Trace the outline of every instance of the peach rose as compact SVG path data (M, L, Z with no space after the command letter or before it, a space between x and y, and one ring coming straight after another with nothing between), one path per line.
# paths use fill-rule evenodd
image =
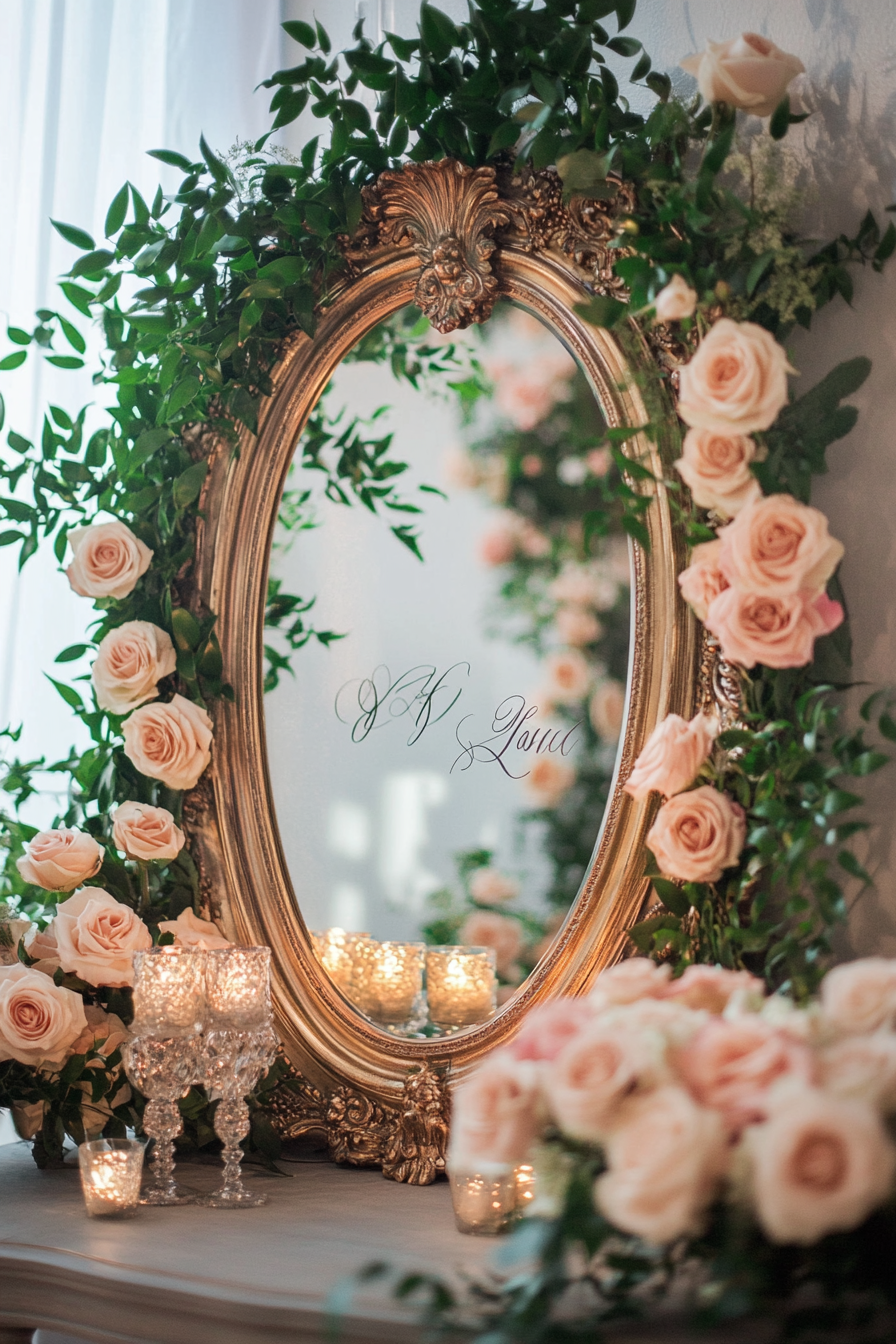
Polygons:
M671 975L671 967L667 964L658 965L646 957L633 956L600 972L590 993L589 1000L596 1009L600 1010L612 1005L625 1005L649 998L659 998L665 995Z
M778 597L728 588L712 601L703 621L707 629L718 638L724 659L749 669L758 663L771 668L803 667L813 660L815 640L837 628L845 618L842 606L825 595L799 594Z
M540 1127L539 1100L536 1065L519 1061L504 1052L495 1052L473 1075L454 1090L452 1100L452 1118L448 1159L449 1170L475 1170L482 1162L513 1165L526 1160Z
M71 1046L87 1024L82 997L72 990L55 985L51 978L34 969L19 965L0 967L0 1061L10 1059L34 1068L52 1068L60 1066L71 1052Z
M542 755L535 758L532 762L528 773L524 779L524 784L537 806L544 808L554 808L575 781L575 771L572 766L549 755Z
M124 752L142 775L159 780L172 790L191 790L209 763L212 738L211 720L204 708L176 693L171 702L146 705L136 710L123 722Z
M66 571L71 588L79 595L97 598L109 597L121 599L131 594L139 579L149 567L154 553L123 522L115 521L73 529L67 534L73 557Z
M449 487L460 490L471 490L476 488L483 482L479 466L473 457L462 448L454 447L447 452L444 465L445 482Z
M691 428L683 440L682 456L674 465L689 488L695 503L702 508L711 509L729 518L735 516L749 503L761 497L761 487L749 467L756 455L756 443L750 436L721 434L710 429Z
M612 453L608 447L601 447L592 450L586 455L585 462L591 475L601 478L607 475L613 464Z
M516 1059L540 1062L554 1060L565 1046L587 1025L594 1021L594 1008L587 1000L559 998L538 1005L525 1015L520 1032L507 1049Z
M661 871L670 877L689 882L716 882L724 870L737 862L745 841L746 825L744 810L725 794L710 786L704 785L694 790L674 796L662 806L647 837L647 845L655 856Z
M469 881L470 894L475 901L487 905L497 905L513 899L519 895L520 885L518 881L494 868L482 867L473 872Z
M767 38L753 32L745 32L738 37L722 43L707 42L705 52L687 57L680 62L682 68L696 77L700 94L707 103L722 101L760 117L770 116L783 99L792 80L806 68L796 56L785 52Z
M545 689L545 696L551 703L572 704L582 700L585 696L591 683L592 673L587 661L580 651L573 649L553 654L546 660L547 682Z
M112 813L113 829L113 844L130 858L148 861L169 861L175 859L185 843L184 833L176 824L171 813L166 809L132 801L125 801Z
M714 1018L707 1022L677 1055L676 1064L681 1077L698 1102L721 1113L730 1129L735 1132L766 1117L770 1087L785 1077L795 1077L805 1084L810 1081L813 1068L812 1055L806 1046L753 1014L729 1019Z
M516 556L519 543L519 521L514 515L505 515L495 520L481 538L479 545L479 556L488 566L496 566L508 563Z
M693 610L699 620L705 621L710 606L717 596L728 588L728 583L720 569L721 542L716 540L696 545L691 554L691 565L679 574L678 581L683 598Z
M689 362L680 369L678 414L688 426L735 434L745 434L770 427L787 401L787 372L795 372L788 363L785 351L763 327L749 322L738 323L723 317L714 324Z
M722 547L718 564L729 584L756 593L764 593L779 597L799 593L820 593L844 554L843 544L829 536L827 517L818 510L784 494L776 494L750 503L718 534Z
M874 957L868 957L835 967L828 972L822 981L820 997L823 1012L829 1023L838 1031L850 1034L865 1034L885 1027L892 1029L896 1020L896 960Z
M596 687L589 702L589 719L595 731L605 742L617 742L623 723L626 693L624 685L612 678L605 678Z
M465 920L459 935L460 942L467 945L489 947L495 950L497 972L504 978L511 978L516 968L515 964L523 948L524 940L520 925L517 921L497 913L488 911L475 911Z
M17 860L18 871L24 880L50 891L70 891L97 873L102 863L104 850L89 834L75 829L61 828L38 832L25 847L25 854Z
M714 740L719 730L718 719L699 713L690 722L675 714L670 714L656 726L638 757L623 790L636 799L647 798L651 792L657 792L668 798L687 788L694 780L711 753Z
M551 582L548 588L549 595L557 602L605 610L612 606L616 599L616 583L594 569L579 565L566 566L558 577Z
M161 933L169 932L174 935L175 945L192 950L211 950L233 946L231 942L223 936L215 923L201 919L188 907L179 914L176 920L162 921L158 925Z
M26 935L24 941L25 951L35 964L33 968L52 976L59 967L59 957L55 931L52 921L45 929L40 929L36 923Z
M111 631L101 640L91 673L98 706L117 715L125 715L142 703L158 696L158 680L176 671L176 656L173 644L168 634L158 626L146 621L129 621Z
M593 613L578 606L564 605L558 608L555 615L555 624L559 637L564 643L574 647L579 647L592 643L599 638L602 632L601 624Z
M107 892L97 888L85 888L76 892L58 907L54 923L60 963L64 971L73 973L92 985L112 987L132 986L134 978L132 952L152 947L152 939L146 926L133 910L119 902Z
M864 1102L887 1113L896 1112L896 1036L889 1032L878 1032L871 1035L851 1036L821 1050L817 1054L819 1086L836 1095Z
M682 275L676 273L672 278L659 292L654 300L655 318L657 322L669 322L691 317L695 311L698 299L697 292L689 286Z
M779 1104L766 1123L748 1128L743 1140L751 1162L753 1200L759 1221L770 1241L810 1245L829 1233L854 1229L891 1194L896 1163L896 1153L879 1118L869 1106L808 1088L783 1092Z
M669 1085L633 1097L621 1107L615 1124L604 1144L609 1170L597 1180L594 1191L597 1208L618 1228L657 1245L700 1231L705 1211L715 1196L729 1161L725 1130L720 1115L697 1105L684 1089Z
M721 1015L734 995L764 998L764 986L762 981L746 971L733 971L719 966L693 965L688 967L681 976L670 984L665 997L670 1000L679 1002L695 1010L704 1010L714 1015Z
M551 550L551 540L529 520L523 520L519 530L519 547L523 555L531 559L539 559L548 555Z
M658 1033L627 1031L621 1025L598 1020L579 1031L563 1048L545 1073L543 1083L545 1095L555 1121L566 1135L585 1142L598 1143L603 1139L616 1118L621 1103L638 1088L655 1084L661 1074L665 1044Z

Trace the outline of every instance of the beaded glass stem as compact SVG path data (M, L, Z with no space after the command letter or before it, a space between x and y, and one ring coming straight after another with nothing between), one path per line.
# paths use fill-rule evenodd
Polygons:
M193 1202L193 1195L178 1186L174 1178L174 1139L184 1127L177 1101L186 1094L201 1072L201 1049L199 1036L163 1038L144 1035L134 1037L122 1047L123 1062L128 1078L147 1099L143 1120L144 1131L155 1143L152 1165L152 1178L145 1188L140 1202L144 1204L165 1205Z

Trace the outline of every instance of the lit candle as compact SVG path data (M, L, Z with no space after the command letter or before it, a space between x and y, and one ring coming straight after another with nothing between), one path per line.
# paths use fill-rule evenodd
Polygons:
M136 1140L122 1139L101 1139L81 1144L79 1148L79 1163L82 1186L87 1211L90 1216L130 1216L135 1212L139 1202L144 1145Z
M423 965L425 947L424 943L387 941L375 944L372 950L372 961L369 984L369 998L366 1012L384 1025L403 1025L411 1017L415 1002L422 989Z
M271 1016L270 974L270 949L265 947L228 947L207 952L206 993L207 1005L206 1026L210 1029L230 1028L241 1031L253 1030L266 1026Z
M357 974L357 964L359 960L359 951L364 945L372 942L370 934L347 932L337 926L321 932L313 933L312 937L316 951L322 964L336 985L346 996L355 1001L354 984L359 978Z
M160 1037L190 1036L201 1028L204 1014L204 975L207 952L172 946L164 946L133 953L135 974L134 991L135 1020L132 1027L133 1034Z
M477 1235L497 1235L506 1229L515 1213L517 1205L517 1184L514 1168L495 1163L483 1163L480 1170L473 1172L457 1172L449 1169L449 1178L456 1225L460 1232Z
M487 1021L496 1012L496 955L494 949L483 947L443 946L427 948L426 956L427 994L430 1019L437 1026L449 1028L465 1026Z

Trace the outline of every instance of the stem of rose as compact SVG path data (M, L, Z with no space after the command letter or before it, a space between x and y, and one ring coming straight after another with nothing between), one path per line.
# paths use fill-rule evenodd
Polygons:
M150 905L149 866L146 861L137 859L140 882L140 888L141 892L138 913L142 918L147 912Z

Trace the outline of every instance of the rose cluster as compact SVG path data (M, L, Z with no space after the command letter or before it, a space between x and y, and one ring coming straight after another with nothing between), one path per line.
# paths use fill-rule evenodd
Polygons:
M589 999L556 1000L532 1011L512 1046L495 1053L455 1091L449 1167L459 1172L534 1161L537 1174L539 1145L556 1133L601 1151L605 1168L594 1185L594 1204L617 1229L660 1245L702 1232L710 1206L719 1199L749 1211L772 1242L810 1245L830 1233L854 1229L893 1194L896 1150L886 1123L896 1114L896 961L872 958L835 968L823 980L819 1000L802 1009L780 994L766 997L762 983L747 972L694 965L673 981L670 968L634 957L600 974Z

